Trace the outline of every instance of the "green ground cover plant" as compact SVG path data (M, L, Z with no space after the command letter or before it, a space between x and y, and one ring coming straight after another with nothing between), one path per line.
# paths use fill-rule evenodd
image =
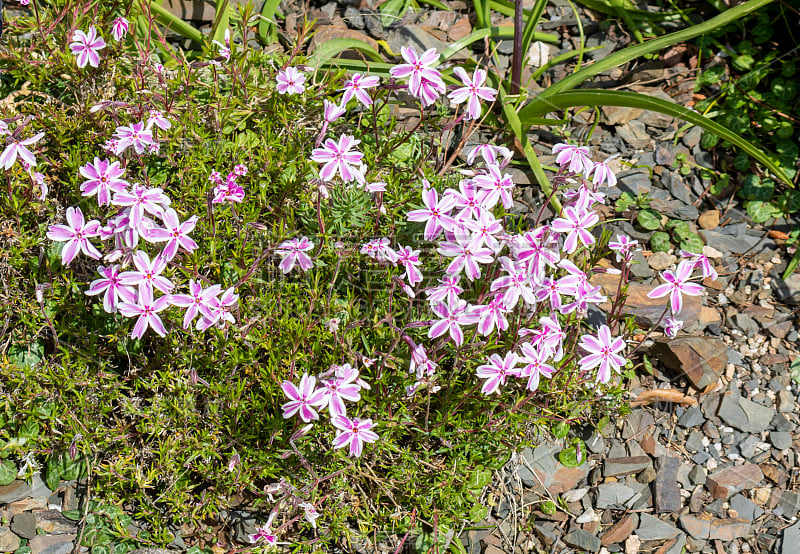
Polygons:
M98 552L169 543L180 526L193 528L200 546L226 540L223 510L244 506L263 523L250 541L266 550L276 543L309 552L414 534L421 549L447 544L460 528L487 515L482 491L512 450L537 435L566 438L571 428L600 424L623 411L621 371L633 365L624 356L634 323L621 315L635 241L603 232L593 206L605 201L600 186L614 186L615 176L584 147L564 143L554 147L559 167L544 189L560 208L554 219L512 217L514 183L505 171L513 156L503 145L483 144L467 153L466 163L453 168L459 150L481 121L516 114L502 87L474 63L437 68L447 55L403 49L401 64L387 64L383 79L304 59L298 44L279 55L268 55L247 40L272 31L248 5L238 12L221 8L211 36L196 50L178 50L166 40L157 22L166 16L145 2L121 8L104 2L33 2L32 15L16 20L6 29L0 114L5 191L0 197L3 356L0 368L0 454L4 478L42 470L49 485L86 476L94 502L76 515L83 527L82 544ZM682 295L701 294L693 274L708 272L704 256L690 255L650 294L668 298L660 325L672 336L681 326ZM574 432L558 458L566 465L584 463L584 445ZM620 275L617 295L605 293L590 280L599 271ZM605 324L592 327L585 320L590 304L611 303ZM400 103L420 110L410 129L397 121ZM518 136L522 122L508 121Z

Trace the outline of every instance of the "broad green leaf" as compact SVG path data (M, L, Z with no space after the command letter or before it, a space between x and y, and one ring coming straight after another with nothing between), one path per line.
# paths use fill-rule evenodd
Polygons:
M703 248L704 244L702 238L695 233L691 233L683 239L680 243L680 248L689 252L698 253L702 253Z
M650 247L653 252L668 252L671 246L669 234L662 231L658 231L652 235L649 241Z
M795 383L800 384L800 358L796 358L790 365L790 374L791 378Z
M774 194L775 186L774 182L769 179L762 180L756 175L750 174L744 178L742 188L739 195L746 200L763 201L767 201L771 199Z
M50 490L55 490L59 487L61 479L60 473L57 460L51 457L48 461L46 466L45 477L45 482L47 486Z
M680 220L670 220L665 226L667 230L671 231L678 239L682 240L686 238L691 234L691 230L688 222Z
M552 431L555 438L565 438L568 436L570 429L570 425L565 422L561 422L553 427Z
M9 460L3 460L0 464L0 486L8 485L16 480L18 469L16 465L13 461Z
M471 472L467 486L470 490L478 490L482 489L491 482L492 475L491 470L480 467Z
M546 112L577 106L620 106L647 109L682 119L713 133L735 145L768 168L771 172L789 185L794 185L775 160L776 154L763 151L744 139L714 121L687 108L665 100L633 92L590 89L582 89L574 91L563 92L547 98ZM545 114L534 111L528 111L527 116L540 116ZM531 103L519 113L525 112L534 103ZM603 62L598 62L589 67L594 67ZM538 101L544 93L533 101Z
M744 203L747 214L750 215L754 222L759 223L763 223L773 218L779 217L783 214L775 205L770 202L759 200L752 200Z
M661 227L661 217L658 212L650 208L646 208L638 212L636 219L638 224L643 228L647 230L655 230Z
M586 448L582 441L578 440L573 445L560 451L558 455L559 460L564 466L572 468L582 465L586 460ZM580 448L581 457L578 460L578 449Z
M530 103L520 111L519 117L523 122L529 117L539 117L561 107L553 104L552 97L557 94L577 87L591 78L613 68L640 57L718 29L759 9L774 0L749 0L744 3L727 10L707 21L644 43L628 47L594 63L559 81L541 93Z
M339 54L347 50L357 50L376 62L381 62L383 58L373 47L364 41L358 39L346 38L337 38L325 42L318 46L309 60L309 66L317 67L323 62L330 60Z
M552 515L556 513L557 509L556 504L552 500L548 500L543 502L538 506L540 511L547 515ZM570 467L577 467L575 466L567 466Z
M422 3L428 4L433 6L440 10L447 11L454 11L449 6L438 0L418 0Z
M77 521L81 519L81 513L77 510L66 510L68 511L63 511L62 514L64 517L73 521Z
M469 512L469 518L471 522L478 522L483 520L488 514L488 507L484 506L480 504L474 504Z
M13 344L8 350L7 356L10 362L18 367L25 369L32 368L42 360L44 356L44 346L40 341L36 341L28 345L21 345Z

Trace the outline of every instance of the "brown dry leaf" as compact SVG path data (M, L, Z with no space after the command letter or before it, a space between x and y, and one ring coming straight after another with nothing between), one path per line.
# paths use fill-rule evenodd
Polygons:
M789 235L786 233L782 231L776 230L769 230L768 233L769 238L776 239L785 240L789 239Z
M651 404L655 402L669 402L678 403L684 406L692 406L697 404L696 400L675 389L655 389L640 393L631 404L633 407Z

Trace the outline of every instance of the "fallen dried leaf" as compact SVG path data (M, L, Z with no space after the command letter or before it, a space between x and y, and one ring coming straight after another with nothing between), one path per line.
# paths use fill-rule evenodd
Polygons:
M769 230L768 233L769 238L776 239L785 240L789 239L789 235L786 233L782 231L776 230Z
M635 406L649 405L655 402L669 402L678 403L684 406L692 406L696 404L696 400L675 389L655 389L640 393L630 405Z

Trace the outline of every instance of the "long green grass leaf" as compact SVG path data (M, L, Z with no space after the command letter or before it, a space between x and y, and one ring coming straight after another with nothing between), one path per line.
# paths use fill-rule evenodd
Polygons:
M565 91L549 97L549 103L557 109L564 109L577 106L616 106L637 108L654 111L687 121L704 129L735 145L766 167L776 176L792 187L792 182L783 172L775 160L777 156L765 152L718 123L686 107L661 99L639 93L624 91L614 91L590 89L582 89L574 91ZM529 121L527 115L521 118L522 122Z
M635 5L629 0L624 0L620 8L626 12L628 16L634 19L657 21L667 21L680 19L680 13L675 11L667 12L651 12L644 10L637 9ZM595 11L612 16L617 17L615 6L607 0L578 0L579 3Z
M556 108L547 105L550 97L565 90L571 90L591 78L610 69L642 56L715 30L751 13L772 2L774 0L748 0L748 1L726 11L707 21L644 43L628 47L588 66L554 84L540 94L521 110L520 115L523 120L528 116L541 116Z
M497 83L498 95L498 100L501 104L504 117L506 123L520 143L529 166L533 172L535 177L545 196L550 198L550 203L556 213L561 213L561 205L559 201L553 193L553 189L547 178L535 152L529 140L512 102L508 98L502 84Z
M261 18L258 27L258 32L260 40L266 45L274 43L277 39L277 25L275 21L275 14L281 0L266 0L261 11Z
M346 38L339 38L330 40L320 44L309 59L309 64L313 67L318 66L321 62L330 60L339 54L347 50L356 50L362 53L371 59L379 62L384 61L379 52L366 42L358 39Z
M212 39L220 43L224 43L224 35L229 26L231 6L229 4L229 0L218 0L215 12L215 18L212 26L211 35Z
M143 13L147 13L142 3L147 2L150 12L156 15L157 21L161 24L189 39L202 44L205 40L204 35L194 27L184 21L179 17L173 14L154 1L150 0L137 0L140 9Z

